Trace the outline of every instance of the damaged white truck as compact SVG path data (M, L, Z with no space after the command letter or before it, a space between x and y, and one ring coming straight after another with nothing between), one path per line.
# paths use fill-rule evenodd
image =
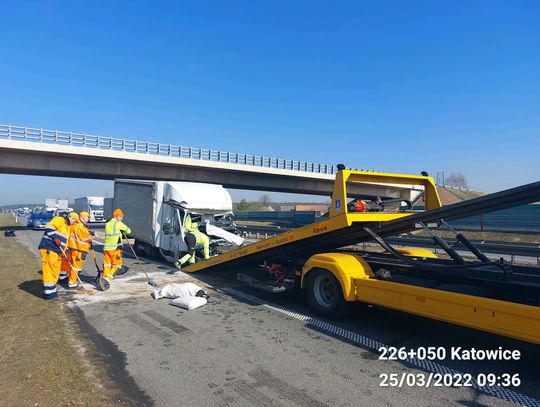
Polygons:
M198 222L200 231L210 236L210 246L211 254L217 254L220 246L243 245L243 238L235 234L235 226L231 219L232 213L232 200L228 191L220 185L184 182L132 180L115 180L114 190L113 207L121 208L124 213L124 221L132 230L131 237L135 239L134 247L136 252L147 257L154 257L160 254L169 262L174 262L188 249L184 239L186 232L184 225L186 219L189 214L194 222Z

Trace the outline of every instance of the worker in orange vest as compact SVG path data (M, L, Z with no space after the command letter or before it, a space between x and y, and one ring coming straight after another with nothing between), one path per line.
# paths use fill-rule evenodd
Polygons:
M42 273L44 296L45 300L54 300L58 299L57 289L57 285L60 274L62 259L67 249L67 243L69 232L69 226L78 221L78 215L73 212L64 217L55 216L50 222L46 224L44 234L38 247L42 262Z
M90 249L94 233L88 229L88 223L90 216L88 212L84 211L79 213L79 221L69 227L68 249L69 269L68 273L69 277L68 284L68 289L73 290L81 289L82 287L78 283L78 275L82 270L87 253Z

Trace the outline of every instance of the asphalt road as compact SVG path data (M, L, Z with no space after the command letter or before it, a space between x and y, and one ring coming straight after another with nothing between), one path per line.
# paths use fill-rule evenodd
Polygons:
M373 307L359 307L354 316L341 321L326 321L315 316L307 309L302 293L292 292L276 295L255 291L236 281L233 273L212 272L192 275L176 272L167 263L145 260L144 268L162 287L167 283L191 281L206 288L211 296L208 304L196 310L186 311L169 305L167 299L155 300L151 297L152 290L125 247L126 263L131 271L114 279L108 292L98 292L92 285L96 270L90 258L86 262L82 276L88 290L78 294L60 293L66 304L78 314L82 328L90 334L110 362L110 372L127 391L139 398L141 405L176 406L443 406L457 405L470 406L540 405L540 387L538 371L540 364L540 347L464 328ZM422 346L461 347L465 349L519 349L523 355L518 362L454 361L449 359L428 363L379 360L377 347L385 345L415 349ZM456 386L429 387L409 386L405 383L400 387L381 387L381 374L402 373L426 374L432 373L469 373L475 377L480 373L519 373L521 386L505 388L497 386L480 389ZM35 253L42 231L17 230L17 238ZM101 252L97 257L101 265Z

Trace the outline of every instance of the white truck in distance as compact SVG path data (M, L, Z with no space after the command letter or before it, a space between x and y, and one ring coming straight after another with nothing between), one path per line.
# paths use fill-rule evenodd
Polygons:
M89 222L95 223L104 222L104 197L90 196L75 199L74 208L76 212L80 212L85 211L89 213L90 217Z
M52 208L62 209L66 209L69 208L68 204L68 200L64 198L46 198L45 203L45 207Z
M211 251L216 253L218 243L243 245L243 238L231 232L235 230L235 225L230 219L232 212L232 200L228 191L220 185L184 182L124 180L115 180L113 204L113 208L120 208L124 213L124 221L132 231L131 235L135 240L135 249L138 253L151 257L160 253L167 261L175 262L187 248L184 239L186 232L184 225L188 213L194 222L198 222L200 230L210 237Z

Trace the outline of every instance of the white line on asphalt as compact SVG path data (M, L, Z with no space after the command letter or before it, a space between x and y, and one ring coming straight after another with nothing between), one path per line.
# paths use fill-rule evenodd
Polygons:
M307 324L346 340L367 349L378 352L381 347L389 347L389 346L377 340L370 338L321 319L290 310L281 306L267 302L262 299L232 288L223 288L218 291L242 298L306 323ZM472 387L484 393L512 402L521 406L534 407L540 406L540 400L522 394L502 387L480 386L473 378ZM427 360L419 360L415 358L407 358L406 362L416 367L429 372L445 374L463 374L456 370L440 364Z

